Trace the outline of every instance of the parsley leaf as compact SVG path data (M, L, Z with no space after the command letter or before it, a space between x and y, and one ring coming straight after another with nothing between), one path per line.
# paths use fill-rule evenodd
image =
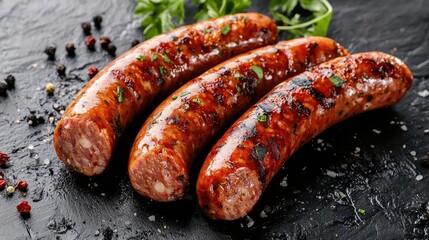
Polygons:
M123 101L124 93L123 89L119 86L117 86L118 100L119 103L122 103Z
M175 28L177 24L178 25L183 24L184 18L184 0L136 0L137 4L134 10L134 14L137 15L142 16L142 20L141 25L144 29L143 34L144 32L145 39L149 39L157 35L168 31Z
M345 81L338 76L334 74L335 75L332 75L329 79L334 86L338 87L342 87L343 85L346 81Z
M242 12L246 9L251 5L251 0L193 0L193 3L198 4L201 10L195 15L195 20L200 21L205 20L211 18L215 18L229 14L232 14Z
M253 72L255 72L255 74L259 77L257 78L262 79L264 75L263 76L263 71L261 67L253 65L253 66L250 67Z
M279 31L280 30L288 31L290 34L289 38L295 38L305 36L326 36L332 16L332 7L327 0L271 0L269 6L270 11L275 20L282 22L284 26L278 26ZM298 4L305 16L310 15L307 17L303 17L296 11Z

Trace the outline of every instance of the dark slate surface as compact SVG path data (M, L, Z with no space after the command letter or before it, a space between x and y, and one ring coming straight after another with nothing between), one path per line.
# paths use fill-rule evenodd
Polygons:
M352 52L376 50L390 53L403 59L413 71L415 78L412 88L403 100L395 106L360 115L331 128L297 152L273 181L254 210L246 218L232 222L213 221L204 217L197 206L194 193L190 193L189 200L166 204L155 203L141 197L131 189L126 170L127 153L141 121L127 132L107 172L101 176L88 178L67 170L57 159L52 146L52 135L55 124L62 115L52 107L67 106L75 94L88 80L86 70L90 63L102 68L113 58L97 47L96 52L89 52L83 44L84 38L80 24L98 14L103 16L102 30L93 32L95 36L108 35L118 47L118 54L125 52L134 38L142 39L139 21L132 16L134 1L113 0L109 1L70 1L50 0L28 1L22 0L0 1L0 79L11 73L17 78L15 90L10 91L8 97L0 97L0 150L11 155L11 164L4 171L10 183L23 178L30 183L27 197L18 192L8 198L3 190L0 194L0 239L127 239L228 239L232 238L267 239L360 239L429 239L429 170L419 165L419 159L429 153L429 97L422 97L422 91L429 89L429 1L422 0L358 1L332 0L335 12L328 35L340 42ZM29 201L33 208L30 218L24 219L16 212L15 204L24 199ZM37 111L47 122L32 128L24 119L32 111ZM56 62L48 61L43 51L47 45L57 45ZM76 57L68 58L63 47L67 41L73 41L77 46ZM55 64L64 63L67 67L67 78L57 77ZM43 88L49 82L54 83L57 89L54 96L48 97ZM251 8L266 13L266 5ZM54 124L49 123L49 115L54 117ZM365 209L365 214L358 213L357 209ZM188 13L190 22L194 8ZM424 178L419 181L415 178L420 175ZM35 150L28 150L31 144Z

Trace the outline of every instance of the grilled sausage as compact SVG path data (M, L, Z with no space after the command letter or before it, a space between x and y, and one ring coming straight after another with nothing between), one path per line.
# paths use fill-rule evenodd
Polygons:
M272 178L290 156L301 146L332 125L356 114L378 108L394 104L404 97L412 82L412 75L409 69L399 60L387 54L376 52L369 52L335 59L317 66L278 85L236 121L217 142L208 155L199 174L196 187L199 204L205 213L211 218L215 219L232 220L245 216L254 206Z
M268 17L257 13L247 13L232 15L210 20L179 28L141 43L109 64L88 83L78 94L76 99L70 104L56 128L54 136L54 146L58 156L66 165L79 172L89 176L102 173L107 165L118 141L124 130L136 116L149 107L155 100L172 92L179 86L217 64L238 54L275 42L277 38L277 31L275 23Z
M313 37L281 42L275 45L264 47L236 57L216 66L197 78L191 81L176 91L158 107L146 121L138 135L131 150L129 164L129 173L132 185L140 194L158 201L171 201L182 198L189 184L189 172L190 166L202 148L209 143L214 136L246 110L258 99L279 83L287 78L302 72L307 68L338 56L348 54L346 50L333 40L320 37Z

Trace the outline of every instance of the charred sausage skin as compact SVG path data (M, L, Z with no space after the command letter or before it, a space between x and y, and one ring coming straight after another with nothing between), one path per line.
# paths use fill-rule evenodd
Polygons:
M149 106L155 100L167 95L186 82L219 63L236 55L262 46L274 43L277 39L277 31L275 23L268 17L257 13L246 13L227 16L182 27L165 34L157 36L138 45L109 64L99 73L78 93L76 98L66 110L54 133L54 147L59 158L69 167L81 173L89 176L102 173L107 165L117 142L124 130L134 118Z
M302 72L310 67L342 55L348 55L347 51L337 43L329 38L314 37L280 42L275 45L261 48L233 58L215 67L178 89L157 108L147 120L137 136L130 154L129 167L129 173L132 186L142 195L157 201L173 201L183 197L189 185L189 170L193 161L204 146L210 143L214 136L246 110L258 99L283 80Z
M402 99L412 83L412 75L409 69L399 60L387 54L376 52L370 52L335 59L315 67L311 70L290 79L278 85L249 110L230 127L209 153L200 172L196 185L199 204L205 213L211 218L215 219L232 220L245 216L253 207L272 178L290 156L301 146L332 125L356 114L378 108L391 105Z

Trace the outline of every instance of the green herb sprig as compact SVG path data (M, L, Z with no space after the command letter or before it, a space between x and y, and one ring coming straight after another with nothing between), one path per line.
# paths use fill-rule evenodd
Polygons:
M328 0L270 0L269 5L269 9L274 19L282 24L277 28L281 31L285 31L290 33L288 37L293 38L305 36L326 36L332 16L333 9ZM142 17L141 25L144 29L143 33L147 39L170 30L182 24L184 20L185 12L184 0L136 0L137 4L134 14ZM195 16L195 20L200 21L211 18L215 18L230 14L233 14L245 11L251 4L251 0L193 0L192 3L198 5L200 10ZM225 28L221 31L225 35L230 31Z

